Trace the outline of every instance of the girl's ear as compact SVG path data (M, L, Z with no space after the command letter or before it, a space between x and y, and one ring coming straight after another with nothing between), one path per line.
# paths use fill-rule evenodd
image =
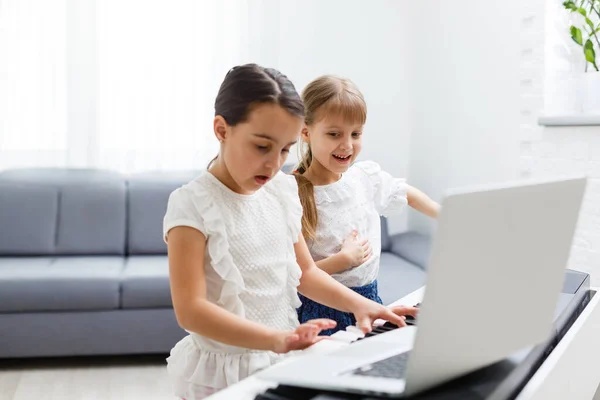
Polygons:
M213 123L214 131L215 135L219 141L221 143L225 141L228 135L229 130L229 126L223 117L219 115L216 115Z
M310 143L310 135L308 127L306 124L303 124L303 127L301 133L301 137L304 143Z

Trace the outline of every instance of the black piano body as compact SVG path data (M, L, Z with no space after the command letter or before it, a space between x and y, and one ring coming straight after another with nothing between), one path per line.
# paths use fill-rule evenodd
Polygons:
M451 399L470 400L504 400L515 399L526 384L560 341L596 293L590 289L590 274L571 270L567 270L562 290L556 310L554 323L552 332L546 341L535 346L520 351L501 361L439 386L426 392L410 397L411 399L426 400L447 400ZM284 385L280 385L254 397L257 400L373 400L378 398L371 395L362 395L341 393L295 387ZM510 323L510 310L506 310L508 314L499 318L499 323ZM458 321L465 316L457 316Z

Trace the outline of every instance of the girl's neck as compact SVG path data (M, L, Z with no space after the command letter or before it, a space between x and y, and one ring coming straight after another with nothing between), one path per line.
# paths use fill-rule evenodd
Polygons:
M307 179L315 186L322 186L331 184L336 182L341 179L342 174L330 171L321 164L314 158L308 169L303 175Z
M220 154L207 171L214 176L222 183L228 188L232 191L238 194L245 195L249 195L255 193L243 190L235 181L229 172L228 168L223 161Z

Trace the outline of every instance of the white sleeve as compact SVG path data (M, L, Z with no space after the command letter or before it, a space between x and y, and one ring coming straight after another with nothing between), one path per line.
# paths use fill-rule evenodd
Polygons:
M178 188L170 194L167 207L166 213L163 220L163 238L167 243L169 231L175 227L180 226L185 226L197 229L207 237L203 219L194 203L192 192L183 188Z
M408 203L407 196L407 192L408 186L405 179L397 178L382 170L380 166L376 163L371 161L365 161L354 164L359 169L368 177L368 181L373 193L373 199L376 209L381 216L388 216L403 210Z

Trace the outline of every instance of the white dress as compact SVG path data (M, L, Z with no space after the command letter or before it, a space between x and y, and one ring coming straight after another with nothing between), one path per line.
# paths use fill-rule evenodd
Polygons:
M300 234L302 209L298 196L297 184L293 177L280 172L260 190L250 195L243 195L233 192L206 170L195 180L174 191L170 196L164 222L164 236L167 241L169 230L177 226L189 226L202 232L207 237L207 249L205 261L208 300L241 317L282 330L293 330L299 325L296 310L300 305L297 290L301 273L293 247ZM279 361L283 356L272 352L251 350L223 344L189 331L190 334L174 346L168 359L168 372L173 381L176 396L190 398L195 388L202 387L221 389Z
M310 252L316 262L337 254L346 238L353 230L357 230L359 239L369 239L374 254L362 265L331 275L334 279L348 287L359 287L369 284L377 278L379 270L381 246L381 229L380 216L387 216L405 210L407 203L407 185L405 179L395 178L383 171L377 163L370 161L362 161L352 165L336 183L314 187L314 194L318 215L317 238L308 241Z

